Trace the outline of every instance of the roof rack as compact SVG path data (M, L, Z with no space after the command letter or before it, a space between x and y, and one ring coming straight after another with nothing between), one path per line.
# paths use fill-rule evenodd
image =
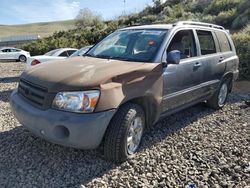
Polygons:
M181 21L174 23L173 26L184 25L192 25L201 26L214 28L219 29L225 30L225 28L221 26L213 24L200 22L188 21Z

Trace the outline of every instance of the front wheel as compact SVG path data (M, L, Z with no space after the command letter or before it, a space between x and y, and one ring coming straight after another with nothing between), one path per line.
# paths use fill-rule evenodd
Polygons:
M104 155L107 160L118 162L122 162L133 155L137 150L140 144L143 132L145 128L145 117L143 109L139 105L131 103L127 103L119 108L113 119L111 121L106 132L104 140Z
M217 110L218 109L222 109L225 104L226 103L229 91L228 87L229 85L229 81L226 80L221 83L219 88L216 92L212 97L212 98L207 101L207 105L212 108Z

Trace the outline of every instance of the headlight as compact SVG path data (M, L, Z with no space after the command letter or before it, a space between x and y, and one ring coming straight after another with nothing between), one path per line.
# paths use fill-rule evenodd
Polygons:
M74 112L84 113L93 112L99 99L100 93L98 90L93 90L89 91L85 91L69 92L58 92L53 101L52 107L57 109Z

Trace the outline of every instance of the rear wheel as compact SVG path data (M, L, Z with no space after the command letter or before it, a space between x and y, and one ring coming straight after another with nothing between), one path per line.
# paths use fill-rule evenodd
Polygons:
M229 91L230 80L226 80L221 83L219 88L213 96L207 101L207 105L212 108L217 110L218 109L222 109L225 104L226 103Z
M20 55L19 57L19 61L22 62L26 62L27 58L23 55Z
M104 155L106 159L117 162L121 162L132 156L138 150L144 129L145 129L145 117L143 109L139 105L131 103L128 103L120 107L120 108L114 117L111 121L109 126L106 132L104 140Z

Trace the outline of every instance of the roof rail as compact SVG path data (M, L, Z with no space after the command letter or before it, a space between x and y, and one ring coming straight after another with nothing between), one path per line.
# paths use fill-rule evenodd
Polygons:
M173 26L184 25L192 25L201 26L214 28L219 29L225 30L225 28L221 26L213 24L200 22L188 21L181 21L174 23Z

